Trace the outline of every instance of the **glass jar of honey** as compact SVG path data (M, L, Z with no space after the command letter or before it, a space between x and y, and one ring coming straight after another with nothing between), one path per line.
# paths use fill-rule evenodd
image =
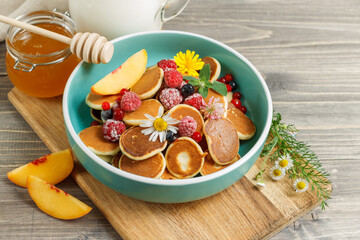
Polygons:
M16 88L28 95L41 98L47 98L62 95L64 88L69 77L74 68L81 61L74 55L70 53L69 45L66 44L13 26L9 28L6 40L6 46L7 50L6 57L6 67L9 78ZM71 18L62 13L51 11L37 11L18 17L17 20L31 24L66 36L72 38L76 32L75 26Z

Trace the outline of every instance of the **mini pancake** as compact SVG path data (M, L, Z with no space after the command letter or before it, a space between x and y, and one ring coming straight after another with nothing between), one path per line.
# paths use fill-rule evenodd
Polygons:
M250 119L240 110L230 103L229 106L227 113L227 119L229 119L234 125L236 129L238 134L238 138L241 140L247 140L253 137L256 131L256 128L254 124L251 119Z
M85 129L80 132L79 135L80 138L87 147L93 152L98 155L116 155L119 151L120 150L118 142L111 142L106 140L103 136L102 129L102 125L98 125L96 126L92 126Z
M103 122L101 119L101 110L97 110L92 108L90 110L90 114L93 119L101 123Z
M192 139L188 137L180 137L171 144L169 146L166 152L165 156L167 168L171 174L178 178L190 178L198 174L203 166L206 154L204 154L200 146Z
M163 80L164 74L163 70L155 65L151 67L147 68L145 72L139 80L130 90L134 92L138 95L141 100L151 98L156 94L159 89L161 85Z
M123 154L117 154L117 155L113 157L112 161L112 165L117 168L119 168L119 161L122 155Z
M116 95L98 95L91 92L87 95L85 102L91 108L98 110L102 110L102 103L105 102L109 102L111 108L114 105L115 101L116 98L120 96Z
M236 154L238 155L233 159L233 161L226 165L220 165L213 161L210 154L207 154L205 158L204 164L202 170L201 168L200 174L203 176L208 175L212 173L216 172L225 168L240 159L240 155Z
M154 142L149 140L150 135L144 135L141 131L146 128L138 127L133 127L126 130L121 136L119 142L120 148L123 154L134 160L143 160L151 157L159 153L165 149L167 145L167 141L161 142L158 137Z
M148 99L150 100L146 100L142 101L141 106L136 110L132 112L126 112L124 117L123 120L127 125L131 125L136 126L140 125L143 120L148 120L148 118L144 115L147 114L157 118L159 109L162 105L158 100L154 99Z
M165 180L169 180L178 179L170 173L166 167L163 173L160 178Z
M149 158L139 161L138 161L131 159L125 155L122 155L119 162L119 168L124 171L137 175L145 177L154 178L160 178L163 174L166 167L166 162L164 157L162 153L159 153Z
M185 104L180 104L175 106L167 112L171 115L169 116L179 121L183 118L187 116L194 118L194 119L197 123L197 127L196 131L202 133L202 128L204 124L204 121L202 116L199 111L195 108L189 105Z
M237 132L235 127L230 120L225 118L221 118L216 120L207 120L204 125L203 129L206 140L208 145L208 149L211 156L213 160L217 163L221 165L225 165L231 163L236 156L237 156L240 145Z
M97 155L97 156L106 162L110 164L112 164L112 161L114 157L110 155Z
M208 94L206 98L205 97L205 102L208 104L211 97L215 98L214 99L214 101L217 97L219 100L218 102L223 104L224 112L223 118L224 117L226 117L228 105L228 100L227 102L226 96L224 96L211 89L209 89L208 92Z
M202 60L204 63L204 65L209 64L210 66L210 82L213 82L218 79L219 76L221 71L221 66L220 64L215 58L211 57L206 57L202 58Z

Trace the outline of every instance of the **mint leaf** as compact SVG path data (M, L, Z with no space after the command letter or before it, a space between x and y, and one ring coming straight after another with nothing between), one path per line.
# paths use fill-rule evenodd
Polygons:
M206 98L208 94L208 88L206 87L199 87L198 91L200 95L204 98Z
M214 84L209 81L206 81L205 83L205 87L209 88L213 88L214 86Z
M183 79L186 80L198 80L200 79L190 76L183 76Z
M227 89L225 84L217 81L215 81L214 80L212 89L219 93L220 94L224 96L228 95L227 94Z
M200 84L200 80L198 79L192 79L194 80L189 80L189 82L188 83L194 86L199 86Z
M210 78L210 66L211 65L207 64L200 70L199 77L200 79L204 78L206 78L204 79L208 81Z

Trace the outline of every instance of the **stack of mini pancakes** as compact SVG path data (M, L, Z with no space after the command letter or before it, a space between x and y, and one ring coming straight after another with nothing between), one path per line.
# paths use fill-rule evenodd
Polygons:
M136 93L142 101L141 107L133 112L126 112L123 121L128 127L117 142L110 142L105 140L102 134L102 125L92 126L81 131L79 135L85 145L102 159L115 167L127 172L145 177L165 179L182 179L189 178L199 175L207 175L225 168L240 159L238 152L240 147L240 140L247 140L254 136L256 129L254 124L250 119L231 103L231 96L223 96L210 89L205 102L209 102L210 97L217 98L224 108L224 114L220 119L214 120L204 119L202 114L194 107L184 104L177 105L168 111L172 118L179 120L190 115L197 123L196 131L201 133L203 137L199 143L188 137L179 137L173 142L160 142L159 138L155 141L149 141L149 137L140 132L145 128L139 126L143 120L147 120L146 113L156 118L162 105L156 97L164 86L163 79L164 71L156 66L152 66L147 69L141 78L130 90ZM102 124L101 114L103 102L108 101L112 107L118 95L101 96L90 92L85 101L90 108L90 113L93 119ZM220 63L213 57L203 57L204 64L210 64L211 74L211 81L218 79L221 69Z

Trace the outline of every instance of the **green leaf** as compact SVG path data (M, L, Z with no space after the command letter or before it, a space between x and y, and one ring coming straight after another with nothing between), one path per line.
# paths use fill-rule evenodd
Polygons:
M205 98L207 97L208 93L208 88L204 87L199 87L198 91L201 96Z
M210 66L211 65L207 64L200 70L199 77L200 79L204 78L207 82L210 78Z
M214 84L209 81L206 81L205 84L206 87L209 88L213 88L214 86Z
M193 85L194 86L199 86L200 84L200 80L198 79L192 79L194 80L189 80L189 84Z
M227 94L227 89L225 84L217 81L215 81L214 80L212 89L219 93L220 94L224 96L228 95Z
M190 76L183 76L183 79L186 80L198 80L200 79Z

